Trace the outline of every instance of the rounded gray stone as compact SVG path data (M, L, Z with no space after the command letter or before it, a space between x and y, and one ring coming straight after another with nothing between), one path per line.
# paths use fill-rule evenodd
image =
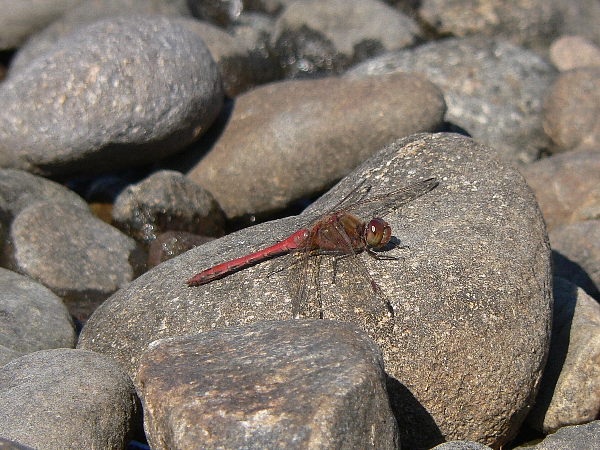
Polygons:
M194 274L213 265L261 249L285 237L328 210L365 180L372 186L371 195L380 194L435 175L441 183L437 188L384 218L391 224L393 233L408 248L389 251L399 259L380 261L363 254L357 256L393 307L395 317L368 315L370 305L359 303L360 284L353 273L338 271L335 281L329 271L331 257L323 256L325 266L320 285L325 318L354 323L367 332L380 346L391 382L387 384L404 446L411 448L429 448L446 440L466 439L497 447L513 438L533 401L549 347L552 303L550 250L543 220L534 197L521 176L510 166L491 156L492 149L455 134L420 134L404 138L382 149L301 215L247 229L189 251L154 268L114 294L98 309L83 329L77 346L107 354L121 362L133 376L136 372L141 352L155 339L266 320L292 319L287 270L273 270L292 259L293 255L256 265L200 287L191 288L184 283ZM319 317L319 309L308 311L307 316Z
M0 164L5 167L20 168L45 174L68 175L116 170L157 160L179 151L204 133L218 114L222 104L222 87L217 68L201 38L181 25L167 18L157 16L113 17L93 23L58 41L52 48L0 85Z

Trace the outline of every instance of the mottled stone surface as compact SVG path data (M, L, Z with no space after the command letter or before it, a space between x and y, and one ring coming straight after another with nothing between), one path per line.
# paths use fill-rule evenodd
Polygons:
M264 322L155 341L143 355L135 383L143 403L146 435L152 448L298 448L361 448L398 449L398 430L386 393L382 357L376 345L365 333L350 325L328 321Z
M188 174L189 178L208 190L217 200L229 218L269 212L284 208L292 201L318 193L348 173L381 147L399 137L418 131L431 131L441 126L446 106L439 90L421 76L397 74L354 81L333 78L318 80L287 81L261 87L238 97L226 128L209 152Z
M111 359L93 352L68 349L39 351L19 358L0 368L0 415L4 418L0 423L0 436L34 448L62 450L66 448L125 448L140 419L141 412L131 380Z
M446 440L465 439L498 446L512 438L533 402L549 346L552 301L550 251L543 221L533 195L515 169L490 156L491 149L454 134L424 134L408 137L384 148L302 215L250 228L202 246L159 265L113 295L96 312L82 331L78 347L105 353L121 362L133 376L136 372L142 350L155 339L266 320L292 319L287 275L296 272L280 269L288 259L281 258L251 267L204 286L189 288L184 281L202 269L266 246L290 234L316 214L323 214L366 179L374 196L430 176L438 176L440 187L385 217L398 240L409 248L389 250L398 260L380 261L363 254L357 256L361 270L356 273L344 269L344 261L338 261L337 276L332 279L331 257L324 256L319 286L324 318L355 323L377 341L384 356L390 392L403 443L410 448L429 448ZM373 313L384 310L382 298L365 298L365 274L370 273L394 310L394 317ZM319 317L319 308L306 308L304 316ZM369 207L354 211L368 217Z

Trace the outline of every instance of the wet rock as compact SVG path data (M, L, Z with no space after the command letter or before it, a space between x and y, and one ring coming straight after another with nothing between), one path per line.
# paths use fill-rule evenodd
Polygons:
M221 26L226 26L238 19L244 7L242 0L188 0L187 3L194 17L196 17L201 20L211 22Z
M562 225L553 230L549 233L552 249L578 265L586 272L595 286L597 292L600 287L600 220L590 220L588 221ZM595 293L587 291L590 295ZM569 280L575 283L576 281Z
M236 36L208 23L197 21L180 19L179 23L197 34L203 39L216 63L222 79L225 94L232 98L246 91L255 86L276 80L279 76L279 72L268 47L268 38L269 34L265 31L262 36L253 40L246 40L247 36Z
M18 47L28 36L59 17L69 9L81 2L81 0L38 0L25 3L18 0L8 0L3 3L3 12L0 18L0 50L9 50Z
M114 294L98 309L83 329L77 346L109 355L121 363L134 377L142 351L156 339L269 320L292 319L292 308L288 282L295 279L297 267L284 265L294 262L294 254L250 267L203 286L190 288L185 283L192 275L213 265L258 250L287 236L329 209L359 186L372 185L369 196L385 193L420 179L437 176L441 184L431 192L385 216L397 240L406 247L386 250L397 259L377 260L364 253L352 258L341 258L334 277L331 255L323 255L319 282L321 309L308 302L302 316L354 323L369 334L381 348L389 378L387 387L405 448L430 448L446 440L466 439L498 447L513 437L533 402L549 346L552 298L550 252L543 220L533 196L521 176L508 165L490 156L493 150L455 134L419 134L402 139L380 151L300 216L259 225L204 245L161 264ZM367 203L356 212L362 217L373 212ZM379 295L374 299L369 278L373 276ZM343 269L345 262L359 268L355 273ZM394 309L392 317L385 301ZM309 289L316 288L309 279Z
M202 236L182 231L168 231L158 235L150 246L147 266L150 269L165 261L181 254L188 250L216 239L212 237Z
M121 192L115 201L112 214L113 222L126 233L145 245L149 245L155 240L158 233L173 230L218 237L224 236L225 216L209 192L203 189L179 172L162 170L154 173L139 183L130 186Z
M581 36L563 36L553 42L550 48L550 55L552 63L561 71L565 71L578 68L591 67L600 67L600 47Z
M594 219L600 219L600 189L598 181L600 176L600 149L590 149L574 152L566 152L542 159L519 169L532 189L540 206L548 229L550 231L563 224Z
M395 50L412 45L420 34L420 30L416 22L396 9L378 0L343 0L301 0L289 4L278 18L272 40L281 62L302 69L302 65L306 66L301 54L296 54L293 62L293 55L287 55L287 59L282 57L282 39L286 38L297 41L301 38L303 33L298 31L303 30L305 35L312 33L331 45L329 58L340 59L340 65L346 65L357 58L357 50L369 42L373 48L377 49L376 53Z
M0 423L0 435L15 442L36 448L53 449L78 448L125 448L137 423L142 417L131 380L111 359L92 352L68 349L39 351L19 358L0 368L0 415L4 418Z
M544 100L543 111L543 123L545 132L552 140L556 151L565 151L581 147L592 147L597 148L600 144L600 121L596 112L600 107L600 68L589 68L585 69L576 69L559 75L555 82L549 87Z
M515 44L534 49L543 55L553 39L561 30L563 23L561 12L558 6L558 2L543 0L525 0L510 3L500 0L490 0L483 2L452 0L423 0L419 9L419 15L438 35L464 37L469 35L490 36L506 39Z
M535 160L542 150L546 150L549 143L543 129L540 115L544 93L555 76L555 70L544 60L532 52L503 40L489 39L478 37L434 41L412 49L403 50L368 60L349 71L347 76L353 78L399 72L423 73L443 91L448 108L445 120L464 129L474 138L492 147L513 163L527 163Z
M555 433L548 436L541 442L536 445L529 445L521 447L516 447L515 450L560 450L564 449L575 450L585 450L596 449L600 440L600 419L584 425L571 426L563 427Z
M382 357L375 343L363 332L350 325L327 321L265 322L156 341L152 344L142 357L136 383L143 404L146 436L152 448L310 448L398 448L398 429L387 398Z
M565 426L587 423L595 419L600 413L600 304L588 295L580 288L561 278L555 278L554 289L554 309L551 344L548 359L535 406L528 417L528 423L545 434L552 433Z
M256 89L238 97L229 122L220 137L209 152L188 174L189 178L212 193L229 219L281 210L293 201L322 191L354 168L381 147L396 138L418 131L436 130L442 123L445 107L441 94L432 84L418 76L398 74L350 81L340 79L298 80L272 84Z
M0 312L0 344L5 351L0 351L0 367L10 360L27 353L31 353L40 350L56 348L74 348L76 341L76 335L73 322L62 300L45 287L22 275L0 268Z
M78 4L48 26L40 30L39 29L20 47L11 61L10 68L11 76L24 69L34 59L52 48L57 40L74 32L78 29L96 21L116 16L131 16L143 14L153 14L176 17L181 16L189 16L190 14L186 4L187 0L83 0Z
M34 204L22 210L14 219L11 225L9 234L10 246L6 251L7 267L24 274L46 286L65 300L71 313L81 320L85 320L94 308L108 296L140 274L146 263L145 257L133 239L126 236L115 228L95 217L92 213L70 203L58 202L47 202Z
M155 16L111 18L91 24L60 40L48 51L0 85L0 164L5 167L20 168L41 173L62 176L112 171L157 160L179 151L204 133L219 112L222 104L221 83L216 66L200 36L166 18Z

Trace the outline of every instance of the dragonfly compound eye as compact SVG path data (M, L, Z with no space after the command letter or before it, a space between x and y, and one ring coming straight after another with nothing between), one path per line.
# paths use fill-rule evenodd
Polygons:
M391 235L391 227L382 219L377 218L373 219L367 224L365 237L367 245L371 247L381 247L385 245L390 241Z

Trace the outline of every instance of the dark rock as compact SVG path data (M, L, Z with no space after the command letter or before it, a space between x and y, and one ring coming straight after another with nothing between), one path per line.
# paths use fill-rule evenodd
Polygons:
M157 16L118 17L97 22L81 29L57 42L52 48L0 85L0 164L5 167L14 167L56 176L64 176L112 171L157 160L179 151L204 133L217 115L222 105L222 90L217 68L201 38L176 22Z
M181 254L188 250L216 239L212 237L202 236L182 231L168 231L158 235L156 239L152 242L149 249L148 264L148 269L152 268L165 261Z
M398 74L350 81L341 79L299 80L270 84L237 97L230 121L210 152L187 174L192 180L212 193L229 218L233 218L281 210L293 201L322 191L349 172L381 147L399 137L418 131L434 130L441 126L445 109L441 93L430 83L418 76Z
M543 111L543 121L544 129L553 142L556 151L564 151L574 149L578 147L593 147L598 148L600 144L600 122L597 112L600 107L600 68L587 68L573 70L559 75L555 82L549 87L544 100Z
M162 170L154 173L144 180L123 190L114 203L112 214L113 222L126 233L145 245L149 246L156 238L157 234L172 230L219 237L224 235L225 217L223 212L210 193L203 189L179 172Z
M348 72L347 76L353 78L398 72L423 73L443 91L448 107L446 120L464 129L476 139L494 148L507 159L515 163L527 163L533 161L542 151L547 149L549 141L543 130L540 113L544 93L555 76L555 69L535 53L505 41L476 37L431 42L418 47L384 55L364 62Z
M600 219L600 189L598 181L600 173L600 149L591 149L586 151L567 152L551 156L537 161L527 166L519 168L534 193L542 211L548 230L550 231L563 224L594 219Z
M397 426L386 393L382 357L375 343L363 332L350 325L327 321L281 322L258 323L154 342L142 357L136 383L143 406L146 435L152 448L357 448L399 449Z
M368 195L377 195L430 176L437 176L441 186L386 217L395 235L406 247L385 252L400 259L377 260L364 253L354 257L338 259L338 269L333 279L331 256L324 255L319 285L323 310L308 305L303 315L356 323L380 345L389 377L388 388L405 448L429 448L446 440L466 439L498 447L513 437L533 402L549 346L552 301L550 251L541 213L522 177L511 167L490 156L493 150L458 135L446 134L409 136L381 150L312 206L303 215L256 226L193 249L154 268L113 295L95 313L83 329L77 346L112 356L135 376L141 353L155 339L268 320L292 319L292 311L288 280L295 280L295 267L281 271L285 264L294 261L294 254L250 267L203 286L191 288L184 282L200 270L258 249L284 238L319 214L329 210L363 181L373 186ZM374 274L380 296L374 299L367 274ZM361 272L349 272L342 263L358 262ZM384 295L395 313L392 318L385 306Z
M45 287L24 276L4 269L0 269L0 328L0 345L9 352L0 352L0 366L15 358L24 354L40 350L56 348L73 348L77 340L73 322L62 300Z
M200 36L206 44L212 56L216 63L222 79L225 94L232 98L255 86L276 80L279 76L279 71L274 60L268 48L268 40L269 34L263 33L262 37L257 37L250 41L245 40L246 36L236 36L210 24L198 21L180 19L179 23Z
M561 278L555 278L554 289L554 309L552 331L552 337L548 359L535 405L528 417L528 423L534 428L546 434L552 433L565 426L586 423L600 416L600 304L588 295L580 288Z
M587 221L562 225L549 232L552 249L573 262L579 265L589 276L596 288L596 292L600 286L600 220L591 220ZM595 293L587 291L590 295Z
M303 0L290 3L280 15L276 24L272 42L276 43L286 36L290 37L296 36L295 41L303 34L298 31L305 29L304 35L310 35L310 31L322 37L324 42L329 42L332 46L330 51L334 58L349 62L356 58L355 49L366 42L379 43L380 51L390 51L413 45L420 34L420 30L417 23L397 9L377 0ZM285 56L280 54L280 60ZM276 48L282 44L275 44Z
M243 9L243 4L242 0L188 0L187 3L194 17L204 21L211 22L221 26L225 26L237 20Z
M515 450L593 450L598 449L598 444L600 441L600 419L587 424L574 426L563 427L555 433L548 436L540 443L536 445L529 445L521 447L516 447Z
M39 351L19 358L0 368L0 415L4 418L0 422L0 435L16 442L36 448L55 449L76 448L80 449L103 448L125 448L135 428L141 419L141 412L131 379L111 359L92 352L68 349Z

